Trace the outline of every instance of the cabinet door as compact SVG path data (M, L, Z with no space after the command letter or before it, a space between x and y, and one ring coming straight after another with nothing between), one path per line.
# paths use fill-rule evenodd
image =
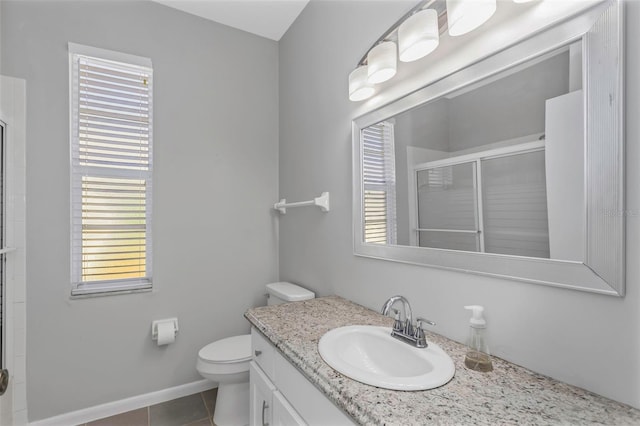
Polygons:
M306 426L307 424L289 403L279 391L273 392L273 426Z
M252 361L250 364L250 426L267 426L272 424L273 402L273 394L276 388L256 363Z

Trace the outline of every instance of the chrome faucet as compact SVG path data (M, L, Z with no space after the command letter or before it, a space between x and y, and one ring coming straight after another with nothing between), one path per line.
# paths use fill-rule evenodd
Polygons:
M417 318L415 327L413 326L412 313L410 305L407 299L402 296L398 295L390 298L385 302L380 312L386 316L391 309L395 315L395 319L391 334L391 336L396 338L404 342L420 348L426 348L428 345L422 327L422 323L426 323L433 326L435 322L419 317ZM392 309L393 305L400 300L403 305L404 320L400 319L399 313L396 309Z
M381 313L386 316L396 302L401 301L403 305L403 310L404 318L402 324L402 328L397 329L397 331L402 332L409 335L413 334L412 326L412 311L409 303L407 299L402 296L398 295L390 298L386 301L382 308ZM396 326L401 324L394 324L394 330L396 330Z

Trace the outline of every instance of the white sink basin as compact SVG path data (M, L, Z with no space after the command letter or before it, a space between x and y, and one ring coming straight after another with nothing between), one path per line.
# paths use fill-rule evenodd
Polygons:
M443 385L450 381L455 372L455 366L451 358L436 344L429 342L427 348L419 349L390 336L391 329L384 327L356 325L336 328L323 335L318 344L319 353L327 364L341 373L357 381L382 388L407 391L432 389Z

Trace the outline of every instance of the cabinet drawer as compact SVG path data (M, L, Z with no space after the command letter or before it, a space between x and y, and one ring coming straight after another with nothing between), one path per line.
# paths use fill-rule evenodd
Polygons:
M262 369L271 380L274 380L274 356L276 349L261 333L254 328L251 328L251 337L252 355L253 359Z

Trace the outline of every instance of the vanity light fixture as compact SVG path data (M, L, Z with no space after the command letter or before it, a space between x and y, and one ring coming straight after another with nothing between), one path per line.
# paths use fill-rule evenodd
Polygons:
M421 58L427 55L437 48L439 44L439 36L438 15L435 9L423 9L410 16L398 27L399 59L404 62L410 62Z
M349 76L349 100L354 101L362 101L371 97L375 92L375 85L389 80L397 73L398 49L400 62L409 62L417 60L429 54L439 46L439 35L448 30L450 36L457 36L468 33L482 25L496 12L497 0L422 0L391 27L380 37L360 60L357 67ZM524 3L534 0L512 0L517 3Z
M487 21L495 12L497 7L496 0L446 0L448 28L449 35L454 36L459 36L467 33L477 28Z
M369 83L376 84L381 83L390 79L396 74L397 68L397 47L395 43L391 41L384 41L370 50L367 57L368 67L368 79Z

